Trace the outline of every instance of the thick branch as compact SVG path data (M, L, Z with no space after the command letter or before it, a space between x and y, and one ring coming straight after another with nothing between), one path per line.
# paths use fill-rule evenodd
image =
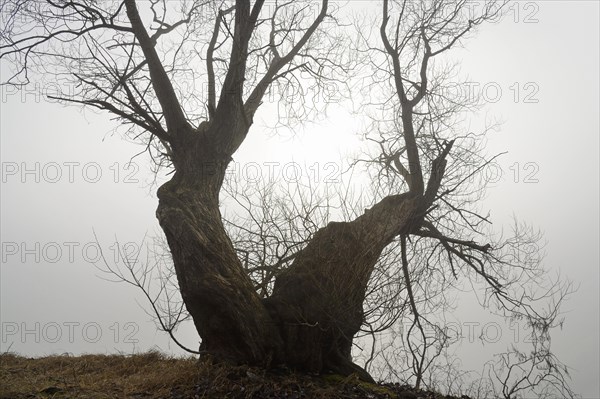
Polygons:
M402 163L400 159L400 152L397 152L392 159L397 170L404 179L407 184L409 188L409 190L413 190L413 185L410 173Z
M214 117L216 110L216 91L215 84L214 61L214 52L219 32L221 21L225 15L233 11L235 7L231 7L226 10L219 10L218 14L216 18L212 36L208 46L206 62L207 66L208 84L208 102L207 106L210 120Z
M153 87L163 111L169 135L176 135L179 130L188 124L174 89L166 72L155 49L155 43L149 36L142 22L136 5L135 0L125 0L127 15L132 25L133 30L143 52L147 62Z
M420 75L421 82L418 86L418 91L414 98L409 102L413 107L417 105L424 97L426 93L427 89L428 82L427 73L427 69L429 61L432 56L430 44L425 32L425 28L423 26L421 29L421 36L424 43L425 51L421 62Z
M256 25L256 19L264 1L256 1L251 13L249 1L237 0L235 7L235 26L233 36L233 40L228 69L222 85L220 96L214 112L214 120L218 121L219 127L213 130L215 151L230 156L237 150L245 138L251 124L244 111L243 100L243 92L246 67L248 56L248 44Z
M402 74L400 64L400 56L398 50L391 45L387 36L386 28L389 20L388 9L388 0L384 0L383 7L383 19L380 28L380 33L383 44L387 54L392 60L394 80L397 94L399 98L401 107L401 117L403 130L402 134L405 140L408 162L408 169L410 173L411 187L411 192L418 195L422 195L424 190L423 176L421 168L419 153L415 137L413 122L413 109L415 104L407 99L406 93L402 81ZM398 25L402 22L398 20Z

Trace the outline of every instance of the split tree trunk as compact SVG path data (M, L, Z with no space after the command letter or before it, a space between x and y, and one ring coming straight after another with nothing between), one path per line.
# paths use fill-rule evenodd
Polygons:
M125 0L126 11L134 33L147 62L153 87L162 109L167 129L157 128L152 131L165 145L175 169L174 177L158 190L159 203L157 217L169 244L183 300L202 339L201 349L218 357L240 362L266 365L273 362L317 372L329 369L347 374L361 369L351 363L350 354L352 339L363 320L362 304L369 277L382 250L396 235L418 225L419 215L423 213L422 186L418 196L400 195L386 198L353 222L331 223L319 231L286 272L277 278L273 296L262 302L244 271L222 223L218 198L227 165L245 138L252 123L252 117L269 85L308 41L327 14L328 1L323 0L320 13L291 50L281 58L277 52L266 73L244 103L243 97L249 42L257 25L263 2L236 1L232 46L228 67L217 103L214 76L209 72L209 119L196 129L188 123L174 89L155 49L155 42L145 29L134 0ZM411 174L421 177L417 150L411 147L408 153L418 157L410 167ZM212 56L207 56L208 69L212 67ZM371 379L363 370L363 378Z
M183 299L202 340L201 349L219 358L237 362L263 365L284 364L294 368L315 372L330 370L343 374L358 373L365 380L371 379L366 372L352 363L350 355L353 337L358 331L363 321L362 306L369 277L380 254L396 235L418 228L423 210L423 197L410 194L389 196L352 222L332 222L317 232L312 240L285 272L276 279L273 296L265 300L260 299L242 265L224 228L219 208L218 197L229 156L218 157L208 146L202 146L198 138L184 146L179 146L179 161L173 178L158 190L159 204L157 216L168 240Z

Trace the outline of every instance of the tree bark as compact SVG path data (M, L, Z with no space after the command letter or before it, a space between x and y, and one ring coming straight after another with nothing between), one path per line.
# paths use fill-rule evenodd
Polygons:
M272 318L276 321L284 344L284 355L287 362L296 367L315 372L329 370L343 374L358 373L364 380L372 380L368 374L351 360L352 341L363 322L363 305L369 278L382 251L397 235L413 231L420 226L426 207L421 196L408 193L387 197L352 222L332 222L317 232L312 240L296 258L293 264L276 279L273 295L265 301Z
M217 151L209 138L212 134L206 129L179 135L187 138L173 146L177 163L173 178L158 189L159 204L156 215L168 241L182 297L202 340L201 350L229 361L257 364L267 364L272 357L276 357L281 345L277 332L271 319L243 268L223 225L219 205L219 192L230 157L222 152Z

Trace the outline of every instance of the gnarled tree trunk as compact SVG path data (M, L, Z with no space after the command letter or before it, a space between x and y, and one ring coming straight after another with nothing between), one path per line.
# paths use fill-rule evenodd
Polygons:
M249 2L236 1L235 30L229 66L218 103L211 95L209 99L209 120L195 130L184 119L174 90L153 51L153 44L141 25L133 0L126 0L127 10L152 72L152 81L164 111L175 175L158 190L159 204L157 216L169 243L183 299L201 337L203 350L216 356L239 362L267 365L272 362L316 372L328 369L345 374L357 372L365 379L371 379L366 372L352 363L350 356L353 337L363 322L363 302L370 275L382 251L397 235L415 231L420 227L426 210L432 202L443 173L445 152L435 163L426 193L412 126L412 110L415 104L403 98L402 117L410 169L405 171L410 193L387 197L354 221L329 224L317 232L310 243L298 254L290 268L276 279L273 295L262 302L254 290L250 278L246 275L223 225L219 209L218 197L228 163L245 138L261 98L279 70L297 54L327 14L327 0L323 0L321 12L292 50L284 57L276 56L246 102L242 101L249 42L263 2L257 0L251 10ZM214 88L214 77L209 77L209 86Z
M202 339L202 350L225 359L256 364L266 363L270 357L276 356L281 346L277 332L271 319L254 288L249 277L244 271L223 225L219 207L219 192L230 157L218 151L218 144L207 137L214 137L207 124L197 131L190 128L173 147L177 162L174 177L158 189L159 205L156 214L169 244L183 300L194 321L196 328Z
M352 363L350 354L353 336L357 333L363 321L362 307L369 277L383 249L398 235L418 228L428 204L424 196L408 193L387 197L352 222L332 222L317 232L310 243L298 254L293 264L276 279L273 295L264 301L260 299L242 265L224 228L219 208L218 197L230 156L219 155L218 144L209 139L211 126L206 125L203 130L179 135L188 138L172 147L178 161L173 178L159 189L157 216L169 243L183 299L202 339L201 349L217 357L237 362L266 365L283 363L295 368L316 372L330 370L345 374L356 372L365 379L371 379L366 372Z
M363 306L368 280L383 249L399 234L408 232L419 227L424 208L423 198L408 193L387 197L352 222L332 222L317 232L310 243L296 258L293 264L276 279L273 295L265 301L272 318L276 320L284 345L284 355L287 362L298 367L317 372L327 369L344 374L357 373L364 379L370 380L369 375L351 361L352 339L363 323Z
M316 372L330 370L345 374L357 373L367 380L371 377L351 361L352 340L363 322L363 305L369 278L382 251L396 236L418 231L427 210L432 203L444 173L445 159L453 143L447 144L441 155L433 163L426 193L411 190L407 193L386 197L352 222L332 222L318 231L307 246L297 255L292 265L277 277L272 296L261 301L244 269L224 228L219 208L219 193L230 158L226 150L232 143L221 141L223 125L204 124L198 129L187 128L180 131L172 146L176 171L172 179L158 189L159 204L157 216L168 240L183 299L202 339L201 348L210 354L236 362L266 365L283 363L295 368ZM225 127L238 131L232 137L244 137L248 127L233 117Z

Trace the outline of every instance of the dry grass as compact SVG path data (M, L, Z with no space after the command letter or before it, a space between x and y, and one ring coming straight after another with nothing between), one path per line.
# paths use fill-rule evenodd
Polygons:
M55 397L100 398L169 397L173 388L193 384L199 377L199 370L197 360L168 358L154 351L144 354L129 356L111 355L55 356L33 359L26 358L11 354L0 355L0 398L39 398Z
M213 364L209 361L200 362L195 358L174 358L165 356L157 352L127 356L117 355L52 356L41 358L27 358L8 353L0 355L0 399L49 398L111 398L144 399L166 398L170 399L273 398L299 399L304 398L326 399L335 398L357 399L414 398L445 398L438 394L427 392L414 392L410 388L392 385L380 386L362 383L353 377L325 377L291 373L283 370L270 372L245 366L230 366L222 364Z

